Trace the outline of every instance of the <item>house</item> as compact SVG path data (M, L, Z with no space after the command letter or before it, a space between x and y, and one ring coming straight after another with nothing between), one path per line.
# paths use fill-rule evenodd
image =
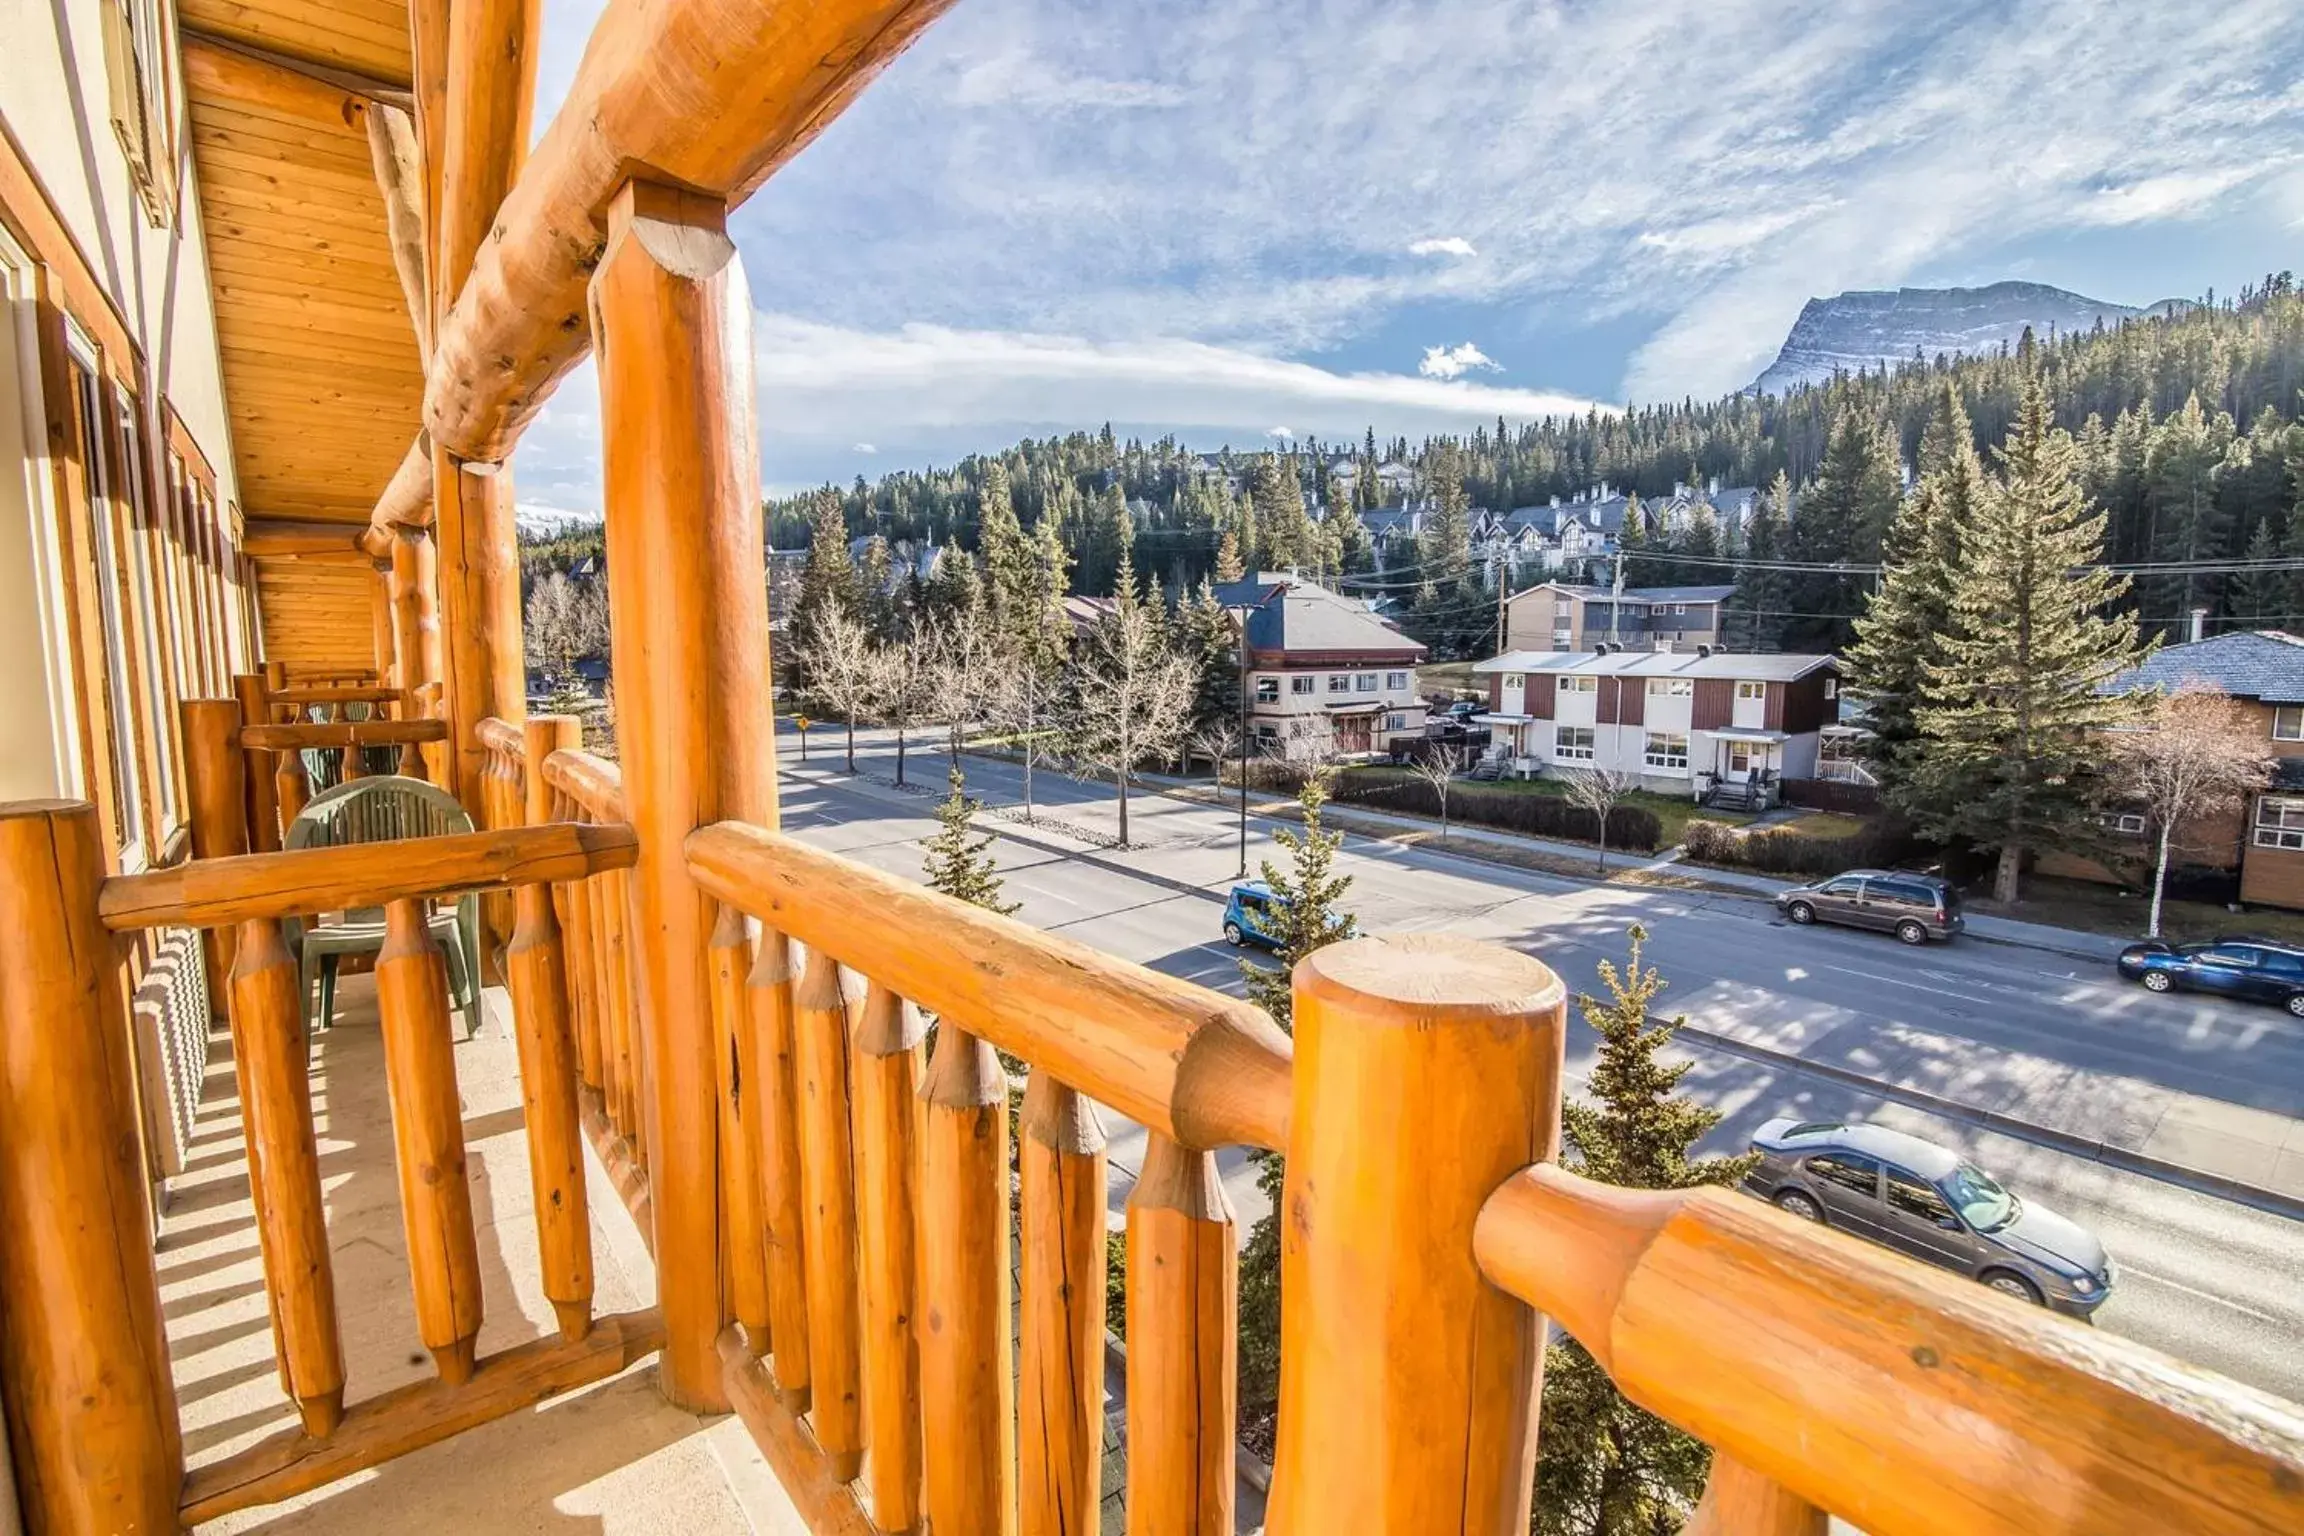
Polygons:
M2267 754L2277 760L2273 784L2237 811L2188 819L2172 835L2172 867L2223 877L2225 898L2255 905L2304 910L2304 637L2267 630L2231 632L2161 648L2139 667L2106 683L2106 691L2129 692L2207 687L2229 695L2246 710L2263 734ZM2106 817L2107 830L2117 838L2134 840L2134 861L2112 856L2100 861L2064 851L2042 855L2034 867L2043 874L2121 884L2136 873L2115 866L2140 864L2152 857L2144 815L2115 810Z
M1838 717L1839 668L1835 657L1815 655L1522 650L1505 653L1473 666L1488 685L1491 737L1525 774L1576 768L1616 769L1638 775L1644 787L1667 793L1699 794L1710 782L1763 789L1783 779L1813 777L1819 757L1821 731Z
M1628 588L1619 593L1607 587L1550 581L1515 594L1506 602L1505 650L1594 651L1602 642L1638 649L1694 650L1699 647L1722 648L1724 606L1734 586Z
M1418 695L1416 669L1427 649L1372 613L1366 604L1286 573L1263 573L1215 588L1216 599L1244 619L1247 652L1249 732L1261 750L1281 756L1315 759L1386 752L1394 738L1421 738L1427 707Z

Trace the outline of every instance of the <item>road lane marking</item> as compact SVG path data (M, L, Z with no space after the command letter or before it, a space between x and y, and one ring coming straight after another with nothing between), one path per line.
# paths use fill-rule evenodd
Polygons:
M2121 1262L2119 1266L2122 1278L2134 1277L2181 1291L2200 1299L2214 1303L2273 1326L2289 1326L2293 1320L2272 1315L2200 1288L2137 1268L2132 1264Z

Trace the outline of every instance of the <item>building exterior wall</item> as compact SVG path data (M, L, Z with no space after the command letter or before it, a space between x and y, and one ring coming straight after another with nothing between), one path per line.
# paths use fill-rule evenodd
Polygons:
M1323 755L1335 749L1334 705L1376 709L1369 750L1382 751L1394 736L1422 736L1427 708L1417 692L1416 666L1397 658L1367 658L1316 665L1279 664L1272 656L1253 657L1249 681L1249 728L1251 736L1274 743L1287 743L1285 750ZM1373 688L1362 688L1362 679L1373 678ZM1387 724L1394 715L1402 719L1398 727ZM1268 685L1274 697L1264 697Z

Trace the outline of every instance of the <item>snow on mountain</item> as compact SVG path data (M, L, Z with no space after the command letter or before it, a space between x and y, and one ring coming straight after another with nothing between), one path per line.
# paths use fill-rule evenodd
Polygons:
M2009 281L1976 288L1851 291L1807 302L1775 361L1752 386L1757 393L1779 393L1802 383L1821 383L1838 371L1872 370L1942 353L1981 354L2017 342L2028 325L2040 336L2169 311L2175 300L2143 310L2086 297L2043 284Z
M599 511L573 511L535 503L515 503L515 518L519 534L526 537L543 538L597 526L603 521Z

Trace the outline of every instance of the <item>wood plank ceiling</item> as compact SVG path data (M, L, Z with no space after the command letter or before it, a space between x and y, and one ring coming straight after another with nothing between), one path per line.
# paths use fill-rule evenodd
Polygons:
M359 94L299 71L298 63L346 74L403 93L412 77L406 0L178 0L197 186L205 229L214 313L242 507L253 529L272 519L343 524L345 554L257 555L257 596L266 656L298 663L368 665L372 653L371 589L377 577L350 547L418 430L423 386L418 345L394 263Z
M267 60L203 43L203 35L352 73L404 91L410 82L407 11L399 0L180 0L197 180L207 238L216 321L243 508L250 517L364 523L418 428L423 385L417 343L393 263L359 97Z

